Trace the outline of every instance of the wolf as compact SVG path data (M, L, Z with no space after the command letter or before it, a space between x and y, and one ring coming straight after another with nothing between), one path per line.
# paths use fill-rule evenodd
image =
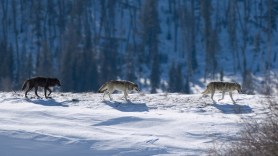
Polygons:
M224 99L225 92L229 92L230 97L234 104L235 104L235 102L232 96L232 91L236 90L237 91L239 92L237 93L242 93L241 86L240 84L232 82L210 82L207 86L206 90L203 92L202 93L203 95L211 93L211 99L214 101L213 97L216 90L217 91L221 91L222 93L222 98L217 101L220 101Z
M35 88L35 93L37 97L41 97L37 94L38 87L42 87L44 88L44 92L45 98L50 98L49 96L52 92L50 88L48 87L53 87L57 85L57 86L61 86L60 81L56 78L39 77L36 77L29 79L25 81L22 87L22 90L24 90L26 89L25 93L25 97L27 98L27 94L31 89ZM49 92L48 96L47 94L47 89Z
M121 91L124 92L124 98L127 100L128 93L126 92L133 91L139 92L140 90L137 84L136 84L132 82L123 80L121 81L116 80L112 80L110 81L109 81L104 84L99 88L98 93L104 93L103 95L103 99L106 94L108 94L108 95L111 101L112 100L113 100L111 96L112 93L117 90L117 91Z

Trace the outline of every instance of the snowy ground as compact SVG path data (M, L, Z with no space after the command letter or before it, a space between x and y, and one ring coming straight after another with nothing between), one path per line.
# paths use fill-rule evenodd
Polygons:
M103 101L102 94L88 93L77 94L69 93L53 93L53 99L39 99L35 98L27 99L21 94L2 92L0 96L0 156L26 156L35 155L46 156L65 155L69 156L98 155L117 155L121 156L152 155L205 155L207 149L216 143L230 141L233 137L237 135L243 123L243 119L256 118L262 118L267 112L266 105L267 101L267 97L260 95L252 95L234 94L234 98L238 104L233 105L228 95L226 95L224 100L213 104L209 97L201 98L201 94L189 95L169 93L151 94L130 94L129 101L122 100L122 94L113 94L114 101ZM221 94L216 94L214 99L220 99ZM33 91L30 96L34 96Z

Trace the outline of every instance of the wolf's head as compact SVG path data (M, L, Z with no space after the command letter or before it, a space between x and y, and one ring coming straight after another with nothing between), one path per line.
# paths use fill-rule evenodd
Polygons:
M60 81L56 78L55 77L54 82L57 86L61 86Z
M139 92L140 90L137 84L135 84L132 86L132 90L135 91Z
M242 93L241 85L237 83L236 82L235 88L236 86L236 90L239 92L237 93Z

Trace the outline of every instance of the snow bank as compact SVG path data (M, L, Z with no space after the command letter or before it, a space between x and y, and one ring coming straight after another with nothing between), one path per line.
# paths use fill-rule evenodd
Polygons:
M162 93L158 94L133 94L129 95L130 101L121 100L122 94L113 94L114 101L103 101L102 94L88 93L77 94L71 93L53 93L53 99L39 99L35 98L27 99L21 94L9 93L5 92L0 94L0 146L1 156L32 155L41 155L45 156L62 155L119 155L123 156L132 155L200 155L205 154L206 150L215 143L226 142L237 136L242 124L243 119L255 118L259 119L263 117L267 112L266 106L267 102L267 97L260 95L252 95L234 94L234 98L238 104L233 104L228 95L221 102L213 104L209 97L203 97L199 94L192 95L178 94L171 93L171 94ZM215 99L220 99L221 94L216 94Z

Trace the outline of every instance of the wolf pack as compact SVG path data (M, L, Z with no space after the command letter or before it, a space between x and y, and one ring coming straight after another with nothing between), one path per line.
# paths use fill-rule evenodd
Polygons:
M103 100L105 100L105 95L109 96L110 100L113 100L111 94L116 91L120 91L124 94L123 98L128 101L128 93L133 92L140 92L139 86L136 83L124 80L112 80L105 83L99 88L98 93L103 93ZM35 93L35 94L39 99L40 97L37 92L39 87L42 87L44 90L44 94L45 98L51 98L50 95L53 91L49 87L61 86L60 80L56 78L42 77L36 77L29 79L24 82L22 88L25 92L25 97L28 98L27 96L28 92L32 90L34 87ZM213 98L213 97L216 92L217 91L222 92L222 98L217 101L219 101L223 100L226 92L228 92L231 99L234 104L236 103L232 96L232 91L237 91L238 93L242 93L241 85L239 83L233 82L227 82L220 81L216 82L210 82L206 87L205 91L202 92L203 96L207 94L211 94L211 98L214 103L216 102ZM46 92L48 91L49 93Z

